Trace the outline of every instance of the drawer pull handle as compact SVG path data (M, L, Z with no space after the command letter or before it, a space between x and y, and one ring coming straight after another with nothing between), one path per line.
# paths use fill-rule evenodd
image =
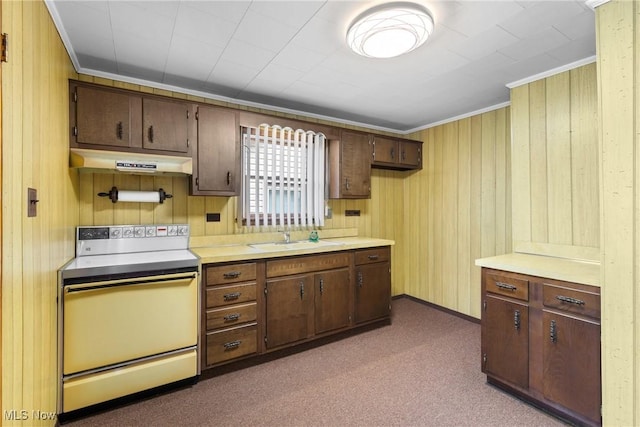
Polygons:
M583 305L586 303L582 300L570 297L563 296L561 295L556 296L556 297L559 301L577 305Z
M241 294L240 292L233 292L235 293L224 294L224 296L223 297L225 301L235 300L239 298Z
M239 271L231 271L233 272L224 273L223 276L226 279L238 278L241 274L241 272Z
M550 339L552 343L556 343L557 341L557 331L556 322L555 320L551 320L550 325Z
M377 260L379 257L379 255L368 255L368 259L371 260Z
M514 313L514 322L515 330L520 330L520 322L521 324L520 317L520 312L519 310L515 310Z
M231 314L224 316L224 320L227 321L235 321L237 320L242 316L238 313L233 313L235 314Z
M495 285L499 288L512 291L516 291L517 289L517 287L506 283L500 282L495 282Z
M242 341L240 340L235 340L237 341L228 342L224 344L225 351L226 350L230 350L238 348L241 345Z

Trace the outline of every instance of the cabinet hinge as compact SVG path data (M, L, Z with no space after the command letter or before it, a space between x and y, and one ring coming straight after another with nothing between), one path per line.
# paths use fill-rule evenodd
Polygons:
M264 294L267 295L267 288L264 288Z
M188 120L190 115L189 111L188 109L186 112L186 116Z
M186 142L187 146L188 148L190 145L190 141L188 138Z
M0 48L0 61L3 62L8 62L8 35L7 33L3 33L0 37L1 37Z
M76 136L78 135L78 130L77 126L74 126L73 129L73 135Z
M487 305L486 300L483 300L483 310L486 311Z
M77 102L78 99L77 90L73 92L73 102Z
M486 367L487 360L487 356L485 352L483 355L482 361L483 359L483 366Z
M264 342L267 343L268 341L267 337L265 335L264 340Z
M199 179L197 176L195 180L195 185L198 186L199 186Z
M196 111L195 116L195 120L199 120L199 113L200 112Z

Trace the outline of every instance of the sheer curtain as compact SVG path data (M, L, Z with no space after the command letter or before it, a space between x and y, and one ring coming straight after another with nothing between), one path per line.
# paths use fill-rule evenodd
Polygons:
M324 225L325 183L325 136L321 133L264 124L257 127L242 127L242 185L239 207L240 218L245 226L299 226L316 227Z

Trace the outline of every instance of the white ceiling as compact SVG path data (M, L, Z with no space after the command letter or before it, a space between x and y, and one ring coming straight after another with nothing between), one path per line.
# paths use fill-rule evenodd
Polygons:
M263 104L278 110L292 111L367 125L378 129L405 132L508 102L510 94L506 84L577 62L588 62L595 54L595 13L581 0L521 1L517 0L483 1L415 0L428 8L435 20L435 31L424 45L405 56L389 59L370 59L353 54L345 44L346 30L354 17L382 1L299 0L295 1L131 1L45 0L78 72L233 101L245 105Z

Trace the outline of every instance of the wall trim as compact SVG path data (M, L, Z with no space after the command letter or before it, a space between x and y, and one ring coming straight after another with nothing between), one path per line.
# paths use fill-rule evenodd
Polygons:
M408 134L424 130L466 118L478 115L510 106L511 102L507 101L502 103L497 104L473 111L457 116L449 118L422 126L405 131L404 134Z
M463 319L480 325L481 320L472 316L467 315L457 311L435 304L412 296L407 294L400 294L392 297L392 300L400 299L405 298L429 307Z
M513 88L549 77L570 70L586 65L596 62L597 57L594 55L589 57L552 69L546 71L538 74L527 77L517 81L506 84L509 89L513 89Z
M609 2L611 0L586 0L584 4L593 10L594 10L598 7L604 4Z

